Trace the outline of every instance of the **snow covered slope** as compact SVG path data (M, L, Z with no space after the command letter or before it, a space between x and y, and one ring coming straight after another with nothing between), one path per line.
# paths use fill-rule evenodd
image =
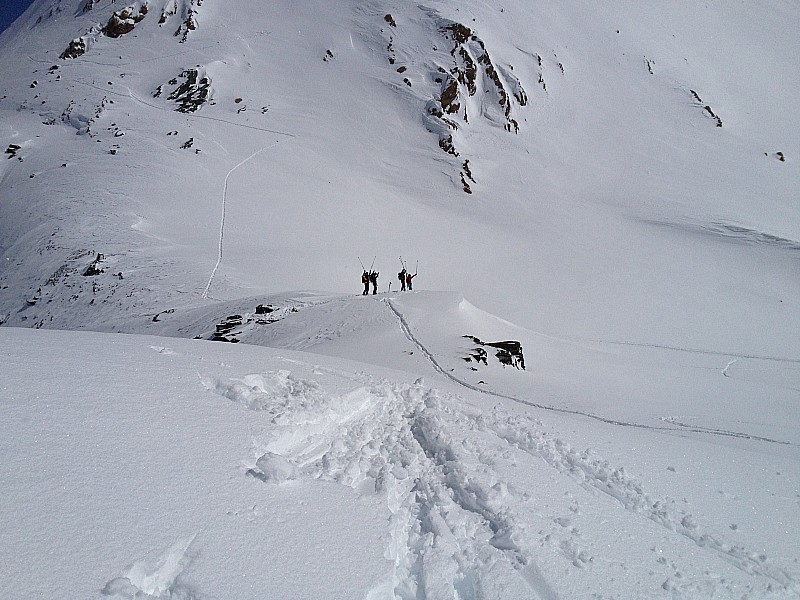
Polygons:
M729 7L683 3L656 8L629 2L550 7L512 1L499 8L480 2L435 1L423 8L398 2L276 2L256 7L247 2L160 0L123 6L105 1L39 0L1 37L0 146L10 151L2 166L0 316L10 325L107 329L108 318L98 304L150 314L208 300L298 289L358 290L359 258L380 270L383 290L400 267L397 255L420 265L419 287L462 291L471 302L522 326L557 335L777 356L798 356L800 219L796 205L800 78L793 62L800 45L794 30L798 8L789 4ZM97 276L80 277L101 253Z
M765 441L629 427L550 412L535 416L529 406L440 381L435 387L405 373L315 354L180 339L2 328L3 362L0 481L4 491L0 511L0 591L4 598L112 598L116 599L261 598L490 598L798 598L796 448Z
M800 209L800 99L798 5L791 3L565 3L357 0L252 3L241 0L37 0L0 38L0 446L5 460L0 463L0 596L7 598L439 598L800 598L800 467ZM378 295L360 296L361 270L380 270ZM417 276L413 292L398 292L399 256Z

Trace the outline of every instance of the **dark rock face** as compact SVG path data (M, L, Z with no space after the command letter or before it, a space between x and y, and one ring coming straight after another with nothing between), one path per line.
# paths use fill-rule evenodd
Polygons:
M62 53L60 56L61 59L73 59L77 58L85 53L87 49L86 40L82 37L72 40L67 48Z
M5 154L8 154L8 159L17 157L17 153L21 150L21 146L11 143L5 151Z
M86 268L82 274L85 277L91 277L99 275L105 272L100 266L100 264L104 259L104 254L98 253L94 261Z
M147 14L148 11L146 3L137 10L134 6L127 7L119 11L115 12L101 31L105 36L113 38L117 38L128 33L134 29L137 23L141 22Z
M503 366L511 366L518 369L525 370L525 363L521 343L516 341L485 342L475 336L465 335L464 337L473 341L477 346L471 350L468 356L464 357L465 361L470 362L474 361L486 365L488 364L487 360L488 354L484 347L489 347L497 349L495 356Z
M520 126L517 115L528 103L528 96L519 79L513 72L513 66L496 62L491 56L486 44L471 27L442 17L433 9L422 9L428 18L433 21L431 29L440 37L434 40L433 47L435 68L428 73L428 80L436 84L425 104L425 121L427 129L437 136L439 149L454 158L459 158L459 179L461 187L465 193L472 194L476 179L475 168L461 156L461 130L466 131L472 122L483 121L512 133L517 133ZM389 65L394 65L397 60L394 30L399 27L388 14L385 19L393 31L388 36ZM397 74L409 73L408 65L393 66ZM449 57L442 63L440 50L443 46ZM413 83L407 75L402 81L409 87Z
M219 341L233 343L238 343L239 339L235 337L234 330L241 327L243 323L243 319L242 315L232 315L227 317L224 321L216 325L216 329L214 334L211 339L213 341Z
M177 85L179 79L185 80L169 94L168 99L176 101L178 105L177 111L185 113L197 111L200 108L209 100L211 80L206 76L201 74L197 68L191 68L183 71L178 77L171 80L169 85Z

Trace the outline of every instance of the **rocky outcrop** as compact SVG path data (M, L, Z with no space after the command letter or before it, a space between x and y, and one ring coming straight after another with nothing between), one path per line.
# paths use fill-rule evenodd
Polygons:
M528 96L522 84L513 71L513 66L499 63L491 56L486 44L471 27L442 17L435 9L419 8L424 14L424 28L431 37L433 55L410 72L407 64L397 64L403 50L396 47L406 35L406 28L413 27L413 23L399 23L390 13L384 16L381 31L388 40L387 50L389 63L397 74L403 75L402 83L409 87L417 83L409 73L424 71L433 63L435 67L422 82L423 94L430 94L424 105L426 128L438 138L437 142L440 149L458 160L459 178L453 181L459 181L464 193L472 193L472 185L476 183L474 170L463 156L459 141L463 129L482 120L512 133L518 132L520 127L519 110L528 105ZM419 31L408 37L418 39Z
M181 44L186 41L190 32L195 31L198 27L197 15L199 7L202 6L203 0L168 0L165 5L161 13L158 23L162 26L166 25L172 18L176 16L180 19L180 23L174 33L175 37L180 37Z
M521 342L515 341L485 342L475 336L465 335L464 337L473 341L477 345L470 350L467 356L463 357L466 362L477 362L488 366L488 353L485 347L490 347L496 349L495 356L502 365L507 366L511 366L521 370L525 370L525 365Z
M185 113L197 111L210 99L211 93L211 81L202 67L183 70L179 76L170 80L169 85L178 86L168 95L168 100L175 101L178 105L176 111ZM162 87L160 85L153 97L157 97L161 95Z
M138 23L142 21L146 16L148 11L147 4L143 4L138 9L134 4L112 14L110 19L101 31L106 36L112 38L118 38L132 31Z
M67 48L62 53L60 56L61 59L73 59L77 58L85 53L87 49L87 43L85 37L80 37L72 40Z
M21 149L21 146L11 143L7 148L4 153L8 155L7 158L9 159L16 158L18 153Z
M699 95L695 90L690 90L692 97L696 102L698 106L701 106L705 114L706 114L715 121L717 127L721 128L723 125L722 119L714 112L710 105L705 104Z
M472 29L456 22L445 22L439 29L452 45L450 52L454 62L449 70L441 69L442 73L439 103L443 111L451 115L460 115L465 122L469 122L465 98L475 96L482 90L489 107L495 107L501 116L498 120L507 131L518 132L519 124L513 114L515 105L521 107L526 106L528 101L526 93L517 77L511 73L511 67L507 68L496 66L490 56L485 44ZM493 119L494 115L489 111L485 113L488 119Z

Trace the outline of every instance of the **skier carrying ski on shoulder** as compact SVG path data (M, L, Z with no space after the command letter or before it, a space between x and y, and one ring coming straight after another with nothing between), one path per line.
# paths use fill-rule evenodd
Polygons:
M406 289L406 278L407 272L404 266L403 268L398 274L398 279L400 280L401 286L401 291L405 291Z
M364 285L364 290L362 294L363 295L368 295L369 291L370 279L370 275L367 271L366 268L363 272L361 280L363 285Z
M371 281L373 288L373 294L374 296L377 292L377 283L379 274L380 273L376 271L372 271L369 275L369 280Z

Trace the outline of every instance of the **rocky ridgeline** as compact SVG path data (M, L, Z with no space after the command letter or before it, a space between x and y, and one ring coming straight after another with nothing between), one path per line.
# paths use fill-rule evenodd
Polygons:
M64 60L76 59L86 53L89 48L101 37L116 39L132 32L139 23L148 15L151 2L147 0L143 2L137 2L114 12L104 24L96 24L85 34L72 40L59 57ZM190 32L196 30L198 26L197 15L203 0L167 0L162 8L159 19L159 25L164 26L171 22L175 16L179 19L179 23L173 36L180 37L181 44L186 41ZM82 13L89 13L98 8L99 3L95 0L87 0L80 11Z
M456 133L463 127L480 118L502 127L508 132L518 133L519 122L515 112L528 104L528 97L519 79L514 75L512 66L502 66L492 59L484 41L470 27L441 17L434 10L424 9L425 15L434 22L433 28L440 37L434 41L433 49L440 57L439 48L446 48L451 59L448 64L438 64L436 70L428 74L435 85L435 94L425 104L426 122L428 130L437 135L439 148L446 153L456 158L462 158L456 139ZM395 32L398 28L397 20L390 14L386 14L383 19L388 26L387 43L388 61L403 78L403 84L411 88L414 84L408 75L408 65L398 63ZM472 193L471 185L475 180L469 159L459 161L461 185L465 193ZM470 112L470 98L473 106L481 105L480 111Z
M188 38L189 33L197 29L198 25L196 17L198 12L198 8L202 5L203 0L169 0L163 7L159 21L159 25L163 26L167 24L173 16L178 16L180 23L178 27L174 32L174 36L180 37L180 43L184 43Z

